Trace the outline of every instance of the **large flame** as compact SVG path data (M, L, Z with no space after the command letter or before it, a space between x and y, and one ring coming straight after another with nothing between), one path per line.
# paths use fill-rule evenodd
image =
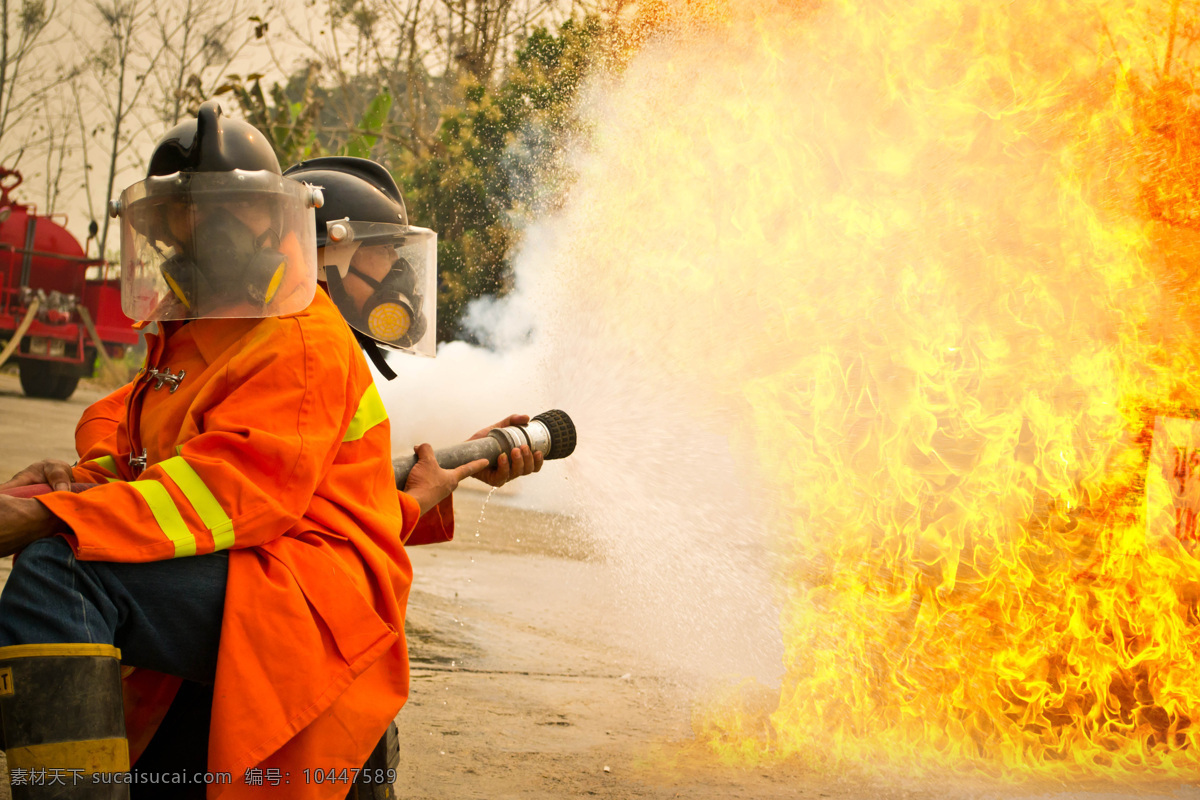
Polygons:
M1199 222L1196 97L1186 85L1179 4L1069 1L883 0L790 3L759 1L656 5L660 25L593 111L597 146L564 213L573 269L563 290L587 299L573 324L681 388L680 401L724 420L773 489L773 519L788 542L784 620L787 676L766 736L749 735L755 725L714 715L697 732L725 754L794 756L836 764L895 764L909 773L978 767L997 774L1197 775L1200 752L1200 562L1194 557L1200 372L1194 227Z

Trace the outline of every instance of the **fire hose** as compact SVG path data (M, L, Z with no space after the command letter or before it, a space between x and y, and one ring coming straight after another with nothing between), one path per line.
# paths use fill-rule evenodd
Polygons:
M77 307L77 311L89 335L97 349L98 353L105 368L112 368L113 363L102 342L96 329L90 313L86 307L81 305Z
M17 348L28 329L31 325L35 317L40 305L40 300L35 297L31 302L25 316L20 323L11 339L0 353L0 366L2 366Z
M510 426L493 429L484 437L434 451L436 459L441 468L450 469L485 457L493 467L499 456L523 445L529 445L532 452L541 452L546 460L566 458L574 451L576 444L576 429L570 417L562 410L549 410L532 418L527 426ZM411 455L393 460L396 487L402 490L416 461L416 455ZM52 490L47 484L37 484L4 491L0 493L21 497L36 496ZM70 491L77 492L91 488L93 484L72 483Z
M533 452L540 452L548 460L564 458L572 453L576 444L576 429L570 417L562 410L548 410L532 418L527 426L510 426L491 430L487 436L437 450L434 454L438 464L444 469L451 469L478 459L488 458L489 465L494 467L499 456L527 444ZM415 454L393 460L396 486L401 489L405 486L408 475L417 460Z

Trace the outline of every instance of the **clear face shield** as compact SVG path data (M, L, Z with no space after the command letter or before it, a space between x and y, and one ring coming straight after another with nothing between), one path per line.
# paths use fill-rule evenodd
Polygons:
M347 220L327 223L327 244L321 249L321 279L326 281L331 297L351 327L386 347L433 358L436 348L436 233L424 228L395 224Z
M316 284L315 206L320 196L308 186L270 172L233 170L228 172L196 172L151 177L126 189L114 211L121 218L122 308L126 315L136 320L155 321L207 318L257 318L300 312L313 300Z

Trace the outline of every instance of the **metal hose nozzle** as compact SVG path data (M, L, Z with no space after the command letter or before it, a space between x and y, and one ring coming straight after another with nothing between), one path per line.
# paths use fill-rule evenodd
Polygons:
M528 445L533 452L540 452L548 460L564 458L572 453L576 444L576 429L568 415L560 410L548 410L532 418L527 426L509 426L491 430L486 437L465 442L437 450L434 454L438 464L444 469L451 469L476 460L486 458L494 467L499 456L523 445ZM392 460L397 489L403 489L410 471L416 463L416 455L412 454Z

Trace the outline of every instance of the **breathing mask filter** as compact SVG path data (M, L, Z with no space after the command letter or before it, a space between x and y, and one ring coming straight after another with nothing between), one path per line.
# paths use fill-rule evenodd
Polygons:
M234 170L227 172L177 173L165 176L153 176L128 188L113 208L122 221L122 308L130 318L151 321L221 317L258 318L299 312L311 302L316 289L316 251L313 207L320 204L320 193L313 188L271 172Z
M321 277L328 284L330 296L353 329L386 347L431 357L435 355L436 299L436 232L409 225L372 222L357 222L346 219L328 222L326 244L321 250Z

